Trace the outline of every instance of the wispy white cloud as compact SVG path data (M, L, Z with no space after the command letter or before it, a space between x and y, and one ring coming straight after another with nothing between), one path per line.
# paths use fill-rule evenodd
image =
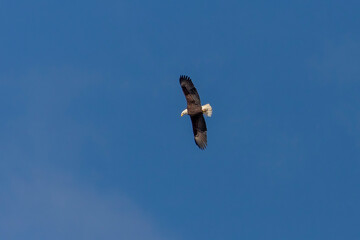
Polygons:
M63 174L55 174L54 172L44 173L33 171L32 174L23 176L9 176L3 181L0 190L1 200L0 213L0 235L2 239L130 239L144 239L142 240L165 239L155 225L153 220L145 215L138 207L125 196L117 193L104 193L89 185L79 184L70 177Z

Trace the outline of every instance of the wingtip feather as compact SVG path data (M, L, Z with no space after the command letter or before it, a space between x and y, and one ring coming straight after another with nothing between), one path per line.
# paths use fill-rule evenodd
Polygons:
M186 75L180 75L179 81L180 79L180 81L185 80L191 80L190 77L189 77Z

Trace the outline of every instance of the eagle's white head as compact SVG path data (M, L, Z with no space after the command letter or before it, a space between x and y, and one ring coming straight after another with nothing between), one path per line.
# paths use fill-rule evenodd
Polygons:
M186 108L183 112L182 110L181 117L188 114L188 110Z

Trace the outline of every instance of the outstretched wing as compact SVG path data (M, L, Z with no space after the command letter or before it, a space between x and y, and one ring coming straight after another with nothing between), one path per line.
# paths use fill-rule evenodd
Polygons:
M195 142L199 148L203 150L206 148L207 144L207 130L206 123L204 117L202 113L190 116L191 118L193 129L194 136Z
M186 97L188 110L195 109L196 107L196 109L201 111L201 104L199 95L191 80L188 76L180 76L180 84L184 93L185 97Z

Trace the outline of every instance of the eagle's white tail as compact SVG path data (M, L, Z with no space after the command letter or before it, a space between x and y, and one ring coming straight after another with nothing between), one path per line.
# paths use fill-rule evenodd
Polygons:
M212 108L210 104L205 104L207 105L203 105L202 108L203 114L204 114L209 117L213 116L212 115Z

